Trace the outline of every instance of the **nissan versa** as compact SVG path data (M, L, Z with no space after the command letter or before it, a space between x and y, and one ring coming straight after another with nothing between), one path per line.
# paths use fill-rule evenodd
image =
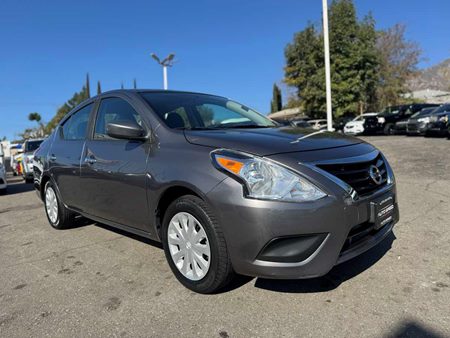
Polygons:
M105 93L84 102L66 116L52 134L34 154L35 187L44 204L49 223L57 229L70 227L78 215L161 242L171 269L179 281L188 288L201 293L215 292L227 284L235 273L268 278L308 278L324 275L334 266L360 254L383 240L391 231L399 216L394 175L385 157L373 146L358 139L334 133L279 125L240 103L218 96L184 92L148 90L122 90Z

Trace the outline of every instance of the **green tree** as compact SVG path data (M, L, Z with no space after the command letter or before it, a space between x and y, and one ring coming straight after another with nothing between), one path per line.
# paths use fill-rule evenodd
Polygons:
M97 95L101 94L102 92L101 88L101 84L99 80L97 83Z
M50 121L46 126L45 131L46 133L50 133L57 125L63 117L79 104L89 98L87 92L86 86L83 86L80 91L73 94L72 98L67 101L57 110L56 114Z
M323 47L319 34L314 25L310 24L303 30L294 35L293 42L288 44L285 49L286 66L284 67L285 75L284 82L298 90L296 94L301 105L302 110L313 116L318 112L325 112L325 93ZM290 102L296 101L293 97Z
M355 8L352 0L334 0L331 5L329 14L330 32L330 55L333 109L335 117L349 112L355 114L364 110L375 103L375 88L377 81L377 74L378 60L375 46L376 42L375 22L371 16L367 16L364 20L358 21ZM297 95L305 112L315 117L324 117L326 109L325 86L325 76L323 54L323 34L310 23L305 29L294 36L294 41L287 46L285 50L286 63L285 72L285 82L297 89Z
M271 113L276 112L282 110L282 97L280 88L275 84L273 86L273 95L271 103Z
M43 137L45 134L45 125L42 121L41 115L39 113L35 112L28 114L28 120L31 121L35 121L38 123L38 127L36 128L29 128L28 131L29 134L34 134L31 136L36 137Z

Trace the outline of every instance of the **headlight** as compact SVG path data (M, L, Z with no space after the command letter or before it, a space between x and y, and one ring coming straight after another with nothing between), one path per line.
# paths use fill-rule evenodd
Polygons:
M227 151L217 151L212 153L212 159L215 166L219 169L225 171L230 174L246 186L246 195L255 199L274 200L297 202L314 201L326 196L326 194L310 182L304 178L276 163L269 160L244 154Z
M385 123L385 118L383 117L378 117L378 119L377 117L378 123L382 124Z
M423 117L425 118L420 118L419 117L418 122L429 123L430 121L430 117Z
M440 116L439 121L445 122L448 122L448 115L445 115L441 117Z

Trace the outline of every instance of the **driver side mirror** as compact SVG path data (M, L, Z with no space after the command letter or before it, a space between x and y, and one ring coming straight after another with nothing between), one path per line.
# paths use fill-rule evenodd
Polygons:
M134 122L128 121L118 121L113 123L108 123L106 127L106 131L107 135L113 138L121 139L134 140L143 140L147 139L147 134L145 130L138 124Z

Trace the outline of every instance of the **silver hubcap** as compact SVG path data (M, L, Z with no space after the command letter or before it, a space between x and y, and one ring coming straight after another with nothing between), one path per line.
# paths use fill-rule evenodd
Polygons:
M198 220L190 214L185 212L178 212L171 220L168 227L168 243L171 256L174 263L183 276L191 280L196 281L201 280L207 273L210 267L211 253L209 241L206 232Z
M46 191L45 198L45 200L46 210L49 218L52 223L56 223L58 216L58 205L56 195L53 189L54 188L48 187Z

